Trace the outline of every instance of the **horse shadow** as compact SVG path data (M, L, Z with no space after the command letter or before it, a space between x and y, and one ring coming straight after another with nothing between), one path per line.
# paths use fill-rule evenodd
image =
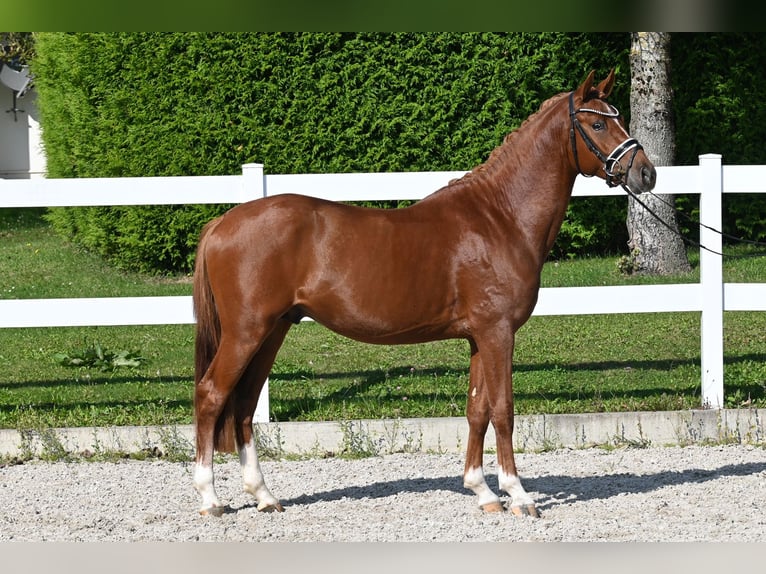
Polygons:
M596 500L605 500L623 494L646 494L668 487L689 484L700 484L722 478L750 476L766 472L766 461L762 462L741 463L724 465L714 469L691 468L678 471L668 470L659 472L643 474L624 473L606 474L599 476L578 477L554 475L522 479L526 490L539 493L537 499L538 507L542 510L562 504L570 504L574 502Z
M725 465L711 470L695 468L678 471L666 471L644 474L621 473L582 477L562 475L549 475L534 477L522 477L526 490L534 495L538 509L542 511L564 504L609 498L622 494L634 494L649 493L666 487L687 484L698 484L724 477L735 477L748 476L766 472L766 461ZM466 494L471 494L463 485L462 475L424 478L406 478L308 493L281 501L285 506L306 505L350 499L380 499L403 492L421 494L438 491ZM497 474L486 474L487 484L497 491Z

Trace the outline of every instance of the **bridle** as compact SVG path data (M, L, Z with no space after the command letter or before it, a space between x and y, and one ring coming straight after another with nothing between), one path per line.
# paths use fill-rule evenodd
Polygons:
M618 110L609 104L610 111L604 111L588 108L574 108L574 92L569 93L569 113L571 120L570 137L573 155L578 172L587 177L592 177L583 173L580 167L577 149L575 130L579 133L588 148L604 165L604 170L606 178L606 182L609 187L621 186L630 194L627 184L626 177L632 166L636 155L643 148L635 138L628 138L620 144L607 156L602 153L585 131L576 116L579 113L591 113L610 118L619 118L620 114ZM633 150L628 163L627 169L623 171L620 161L631 149Z
M591 113L610 118L619 118L620 114L618 110L609 104L609 111L603 111L589 108L574 109L574 92L569 92L569 112L571 120L570 139L574 159L578 172L586 177L593 177L582 172L580 165L577 151L575 129L579 133L588 148L604 165L607 186L612 187L619 185L643 208L663 225L679 236L686 243L717 255L723 255L723 253L709 248L699 242L684 236L673 226L667 222L641 200L637 193L633 192L627 184L626 177L632 167L635 158L639 150L644 149L635 138L628 138L616 147L608 156L604 156L586 132L575 116L579 113ZM656 198L678 212L682 216L691 221L731 240L766 247L766 243L744 239L726 234L721 231L695 221L681 211L677 210L675 205L666 201L662 197L649 192ZM628 163L627 170L623 171L619 162L631 149L633 150ZM731 257L749 257L755 255L763 255L760 253L740 255L727 255Z

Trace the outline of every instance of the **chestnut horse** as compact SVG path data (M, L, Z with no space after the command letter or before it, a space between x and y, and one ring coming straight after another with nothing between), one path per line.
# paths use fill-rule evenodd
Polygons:
M198 248L194 282L194 304L197 323L195 381L196 461L193 482L202 500L201 513L219 515L224 511L213 484L213 451L239 451L245 491L253 494L261 511L284 510L265 484L256 453L252 421L259 395L290 326L306 316L342 335L367 343L405 344L452 338L467 339L471 350L467 413L469 428L463 485L475 493L484 511L503 511L501 500L487 485L483 470L483 441L491 421L496 434L499 487L510 495L510 508L515 514L538 515L534 502L521 485L515 465L512 438L514 423L512 364L515 333L531 315L538 296L541 270L562 223L576 177L599 175L612 187L619 184L637 194L654 188L655 170L637 141L628 135L617 110L605 101L615 83L613 70L606 79L595 85L593 71L575 91L554 96L495 149L484 164L408 208L392 210L368 209L297 195L278 195L241 204L205 226Z

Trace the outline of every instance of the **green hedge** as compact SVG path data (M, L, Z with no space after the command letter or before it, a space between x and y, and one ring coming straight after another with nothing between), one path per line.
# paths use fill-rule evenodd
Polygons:
M574 87L593 68L601 75L616 65L619 79L613 102L627 115L629 94L628 34L376 33L38 33L35 72L50 177L110 177L237 174L245 162L264 162L267 173L467 170L484 161L496 146L549 96ZM154 272L190 272L200 226L224 207L175 207L52 209L49 218L59 231L125 267ZM625 249L625 199L574 200L554 251L555 256ZM702 150L681 141L679 151L690 154L721 150L719 146ZM696 35L681 42L703 42Z
M677 163L681 165L697 164L699 155L705 153L718 153L722 155L724 164L766 165L766 141L763 134L766 127L766 109L761 102L766 91L766 35L762 33L746 34L674 34L671 40L673 68L675 72L674 104L676 117ZM760 241L766 241L766 198L762 195L724 197L724 231L729 234ZM698 234L699 228L686 222L686 232L694 237ZM695 214L697 201L684 200L688 212Z

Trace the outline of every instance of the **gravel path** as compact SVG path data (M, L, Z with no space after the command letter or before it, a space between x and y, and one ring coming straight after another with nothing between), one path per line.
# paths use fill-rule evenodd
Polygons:
M28 541L611 541L757 541L766 539L766 449L755 446L732 445L605 450L591 449L518 454L517 461L526 489L537 499L542 519L480 513L471 494L462 487L462 455L401 454L351 461L336 459L262 462L267 482L286 507L285 513L259 514L241 487L239 465L234 461L216 465L216 483L220 497L231 506L222 519L197 515L198 498L191 485L192 464L128 461L117 463L30 463L0 468L0 540ZM489 485L496 487L495 456L485 456Z

